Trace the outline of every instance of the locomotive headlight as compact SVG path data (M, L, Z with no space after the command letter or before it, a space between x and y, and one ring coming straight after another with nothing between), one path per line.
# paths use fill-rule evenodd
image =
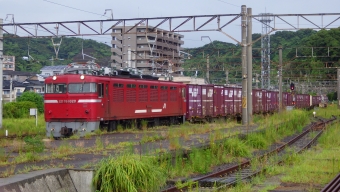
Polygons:
M53 128L51 128L51 132L54 132L55 129Z
M84 128L81 130L84 132L87 130Z
M58 79L56 78L58 77L54 75L52 78L54 80Z
M85 76L82 74L80 77L81 80L84 80Z

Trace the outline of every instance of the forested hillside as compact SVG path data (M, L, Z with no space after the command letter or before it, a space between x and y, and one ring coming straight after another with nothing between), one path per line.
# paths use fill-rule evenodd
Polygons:
M312 30L286 31L278 31L270 36L271 42L271 51L270 55L271 61L271 79L275 82L277 76L278 64L278 47L283 46L283 74L286 80L312 81L333 80L336 78L336 71L333 67L340 67L340 28L316 31ZM205 77L206 65L207 61L206 57L209 53L210 71L210 79L212 83L225 83L225 74L224 69L228 70L229 83L238 83L241 77L241 45L215 41L202 47L183 50L192 55L190 59L186 59L184 65L186 75L193 76L198 71L198 77ZM16 70L21 71L25 71L38 72L41 67L52 64L51 58L55 56L54 49L50 38L18 38L5 34L4 43L4 55L16 55ZM91 40L83 40L82 38L68 37L64 37L59 52L59 57L65 60L54 61L53 65L66 64L71 62L73 57L81 52L83 41L83 48L95 50L90 56L97 57L97 62L102 61L101 65L108 66L111 53L108 45ZM261 39L253 44L253 77L256 73L260 78L261 70ZM28 56L28 51L35 60L23 60L22 56ZM253 34L253 40L259 39L262 34ZM60 42L56 38L55 43Z
M44 66L52 65L52 57L56 58L54 49L51 38L19 38L12 35L4 34L4 55L11 55L16 56L16 71L23 71L38 72ZM61 60L53 60L53 65L65 65L70 63L75 55L81 53L82 47L83 42L83 49L93 49L94 51L93 55L91 54L92 57L95 57L97 62L104 66L108 66L108 61L111 55L110 48L108 45L91 40L84 39L80 38L70 37L63 37L59 50L58 57ZM24 60L23 57L28 57L28 50L29 54L33 59L28 60ZM60 38L58 39L54 39L55 44L60 42Z
M270 55L271 61L271 79L275 80L277 75L278 65L278 47L282 45L283 51L283 74L286 79L294 80L323 81L336 79L336 71L333 67L340 67L339 57L340 55L340 28L335 29L315 31L313 30L300 30L295 32L291 31L279 31L270 36L271 42L271 51ZM186 59L183 67L187 70L186 74L192 76L197 69L199 77L205 77L207 59L206 57L209 53L210 73L210 80L214 83L225 83L225 73L223 69L229 70L229 83L234 83L239 82L241 75L241 46L229 43L214 41L214 42L198 48L183 50L193 55L190 59ZM253 73L260 76L261 72L261 39L253 44ZM256 41L262 34L253 34L252 39Z

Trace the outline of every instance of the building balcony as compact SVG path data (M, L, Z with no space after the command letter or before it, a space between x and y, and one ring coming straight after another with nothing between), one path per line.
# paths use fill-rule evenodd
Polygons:
M122 55L122 52L120 48L111 48L111 52L114 52L119 55Z
M148 43L147 39L140 39L142 40L137 39L137 44L148 44ZM151 43L151 42L150 41L150 43Z
M112 32L113 35L111 36L115 37L116 40L122 40L122 35L121 34L113 33Z
M149 47L147 46L141 47L137 46L136 50L137 48L137 51L150 51ZM155 49L154 48L154 50L155 50Z
M116 46L121 47L122 45L121 41L119 40L111 40L111 44L115 44Z
M151 68L151 66L152 68L151 63L137 63L136 66L138 68Z
M116 55L112 55L111 58L111 60L116 60L116 62L121 63L122 63L122 58L121 57Z

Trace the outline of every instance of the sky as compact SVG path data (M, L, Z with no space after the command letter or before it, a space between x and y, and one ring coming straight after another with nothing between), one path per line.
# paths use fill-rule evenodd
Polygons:
M262 13L285 14L329 13L340 13L340 0L240 0L169 0L165 1L157 0L63 0L0 0L0 18L4 18L4 23L10 23L14 15L14 23L30 23L45 22L68 21L95 20L102 20L107 19L111 16L111 11L107 11L107 15L103 15L106 9L111 9L113 14L114 19L144 18L172 16L206 15L221 14L239 14L241 10L241 6L246 4L247 8L252 8L253 16ZM188 48L200 47L215 40L237 44L235 41L220 32L189 32L187 33L180 33L184 35L184 43L183 47ZM227 34L240 41L241 35L240 19L224 29ZM91 36L83 38L91 38L99 42L108 44L111 40L110 35L104 35L95 37ZM253 33L261 33L262 28L260 22L253 21ZM340 20L333 24L340 26ZM210 40L207 38L202 38L202 36L209 36ZM320 17L315 18L319 23ZM290 21L297 23L294 19ZM214 26L214 23L209 24Z

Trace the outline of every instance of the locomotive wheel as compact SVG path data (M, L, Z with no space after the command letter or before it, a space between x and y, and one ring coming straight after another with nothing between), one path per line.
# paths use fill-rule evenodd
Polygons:
M108 127L108 132L111 132L117 130L117 121L110 121Z

